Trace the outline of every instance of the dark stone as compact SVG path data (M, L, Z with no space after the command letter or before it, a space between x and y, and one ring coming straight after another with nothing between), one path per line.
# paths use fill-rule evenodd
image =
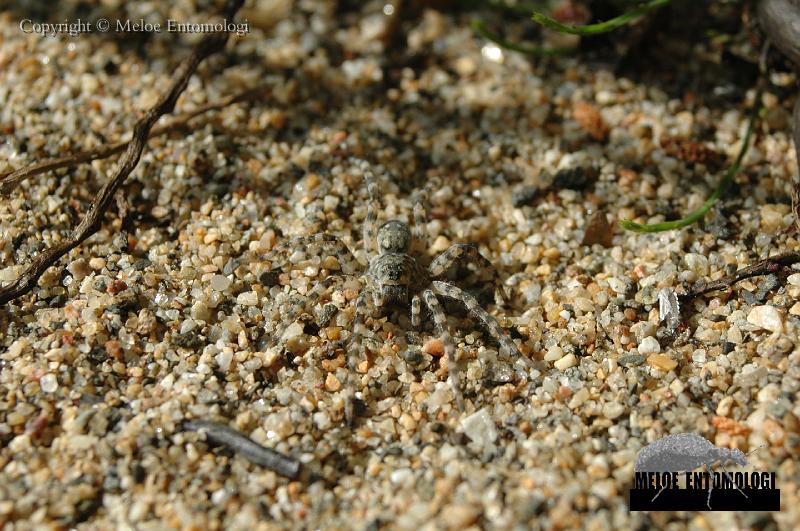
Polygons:
M280 273L280 269L273 269L265 272L260 275L259 280L262 286L268 287L272 287L278 284L278 278Z
M225 265L223 269L223 273L224 275L228 275L232 274L234 270L238 267L239 264L238 260L234 259L229 259L227 263Z
M138 271L141 271L150 266L152 262L148 259L146 258L142 258L137 260L132 264L132 268Z
M419 349L406 349L403 354L403 359L411 365L417 365L423 361L424 357Z
M593 167L583 168L585 167L576 167L574 168L566 168L558 171L555 176L551 187L557 190L561 189L584 190L593 185L597 178L599 173L597 169Z
M146 472L144 468L138 463L134 464L131 472L133 477L134 481L138 484L142 483L146 478Z
M319 327L323 327L328 325L330 321L333 317L338 311L338 307L333 303L329 303L322 307L321 315L318 321Z
M304 324L303 333L310 336L317 336L320 330L320 326L316 323L312 321L309 321Z
M618 361L620 365L627 367L638 366L644 363L646 359L643 355L639 354L631 354L629 355L625 355L620 357Z
M517 208L530 204L540 193L539 189L536 187L528 185L519 188L511 194L512 205Z
M190 349L197 349L205 344L204 338L195 332L191 331L183 334L179 334L173 337L173 341L177 346Z

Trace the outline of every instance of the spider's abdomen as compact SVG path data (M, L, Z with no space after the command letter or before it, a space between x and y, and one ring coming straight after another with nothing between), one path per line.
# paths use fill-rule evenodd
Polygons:
M416 263L413 258L406 254L400 253L384 253L373 258L369 267L369 274L380 292L385 303L390 304L407 304L409 299L408 288L416 273Z

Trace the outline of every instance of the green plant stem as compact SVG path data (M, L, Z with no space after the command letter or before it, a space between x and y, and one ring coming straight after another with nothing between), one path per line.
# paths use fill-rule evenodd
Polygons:
M534 21L550 29L560 32L585 36L598 34L608 32L627 24L633 20L651 11L668 4L670 0L652 0L614 18L603 22L588 25L576 26L563 24L550 17L540 12L535 12L532 17Z
M573 52L574 48L548 48L520 45L507 41L492 33L486 27L481 20L473 20L471 26L474 31L483 37L493 42L502 48L521 53L538 57L559 56L567 55Z
M725 193L740 169L743 160L749 148L751 138L759 113L762 90L758 89L754 105L742 145L735 161L728 169L725 175L712 195L697 209L683 219L653 224L639 224L629 220L623 220L619 223L624 229L640 233L650 233L678 229L692 224L704 217L711 208Z

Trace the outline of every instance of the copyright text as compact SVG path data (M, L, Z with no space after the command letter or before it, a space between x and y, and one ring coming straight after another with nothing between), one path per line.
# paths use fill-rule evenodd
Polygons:
M38 22L28 19L20 20L19 27L23 33L55 38L60 35L75 37L81 34L98 32L103 33L113 32L118 33L209 33L225 31L239 35L243 35L250 32L249 21L235 22L226 19L216 23L205 23L185 22L169 19L164 22L148 22L143 19L133 20L111 20L102 18L95 21L87 21L80 19L72 21L66 20L60 23Z

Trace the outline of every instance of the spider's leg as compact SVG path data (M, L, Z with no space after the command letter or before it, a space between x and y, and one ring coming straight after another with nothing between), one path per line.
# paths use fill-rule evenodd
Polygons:
M347 360L348 372L346 386L345 409L345 417L348 424L352 424L354 419L353 408L353 401L355 394L355 375L357 366L363 350L362 340L366 332L366 327L364 322L368 309L368 305L367 300L371 290L364 288L359 295L356 301L353 333L347 355Z
M309 292L304 300L293 302L291 306L282 319L282 324L277 328L273 337L280 341L288 326L292 324L297 317L308 307L314 305L325 291L337 280L341 280L342 277L338 275L332 275L315 285L313 289Z
M411 306L411 317L412 327L419 328L421 324L421 302L420 297L417 293L412 297Z
M521 354L514 342L506 335L494 317L484 310L473 296L460 288L454 285L441 281L432 281L433 288L436 293L442 295L455 299L464 304L468 311L480 320L484 324L491 334L501 345L501 350L505 351L506 355L523 359L526 363L531 364L530 360Z
M369 261L375 253L376 237L377 206L378 204L378 190L374 175L366 161L361 161L360 165L367 188L369 198L366 218L363 227L363 245Z
M383 308L385 301L382 293L379 288L372 292L373 304L375 309Z
M366 328L364 321L368 311L368 305L367 300L370 290L365 288L360 293L356 301L355 312L355 316L353 328L353 333L351 341L351 346L348 357L348 367L351 372L355 370L357 363L362 351L362 339L366 332Z
M414 221L414 225L412 231L412 237L417 243L418 247L427 251L429 247L429 242L426 223L427 222L425 208L422 203L422 198L420 194L416 194L412 199L414 203L413 211Z
M289 240L278 245L264 256L264 260L269 262L274 265L280 256L291 253L288 260L296 263L308 259L309 255L308 249L311 245L319 247L321 253L327 253L336 257L340 265L343 269L348 264L355 270L356 266L359 262L347 246L339 237L332 234L324 233L319 233L313 235L300 237ZM297 256L296 260L292 260L293 256Z
M498 279L499 275L495 267L489 260L479 253L478 248L471 244L454 244L434 259L429 267L429 273L432 278L438 277L455 265L463 262L472 261L485 270L489 272L494 279ZM510 304L507 293L502 283L498 283L498 289L506 305Z
M453 391L458 409L462 412L464 411L464 403L462 394L458 384L455 347L449 333L446 321L445 313L434 292L429 289L423 292L423 299L431 312L437 329L441 337L444 346L448 364L448 383Z

